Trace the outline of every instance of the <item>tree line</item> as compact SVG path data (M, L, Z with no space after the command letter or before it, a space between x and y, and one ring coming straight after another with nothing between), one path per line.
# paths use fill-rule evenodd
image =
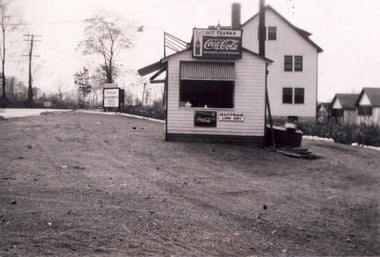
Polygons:
M36 87L26 86L19 78L6 76L6 59L8 47L7 40L8 35L18 31L23 25L21 18L15 13L11 6L12 0L0 0L0 25L2 30L0 50L2 73L2 84L0 90L0 107L12 104L22 105L27 100L28 90L33 92L34 99L41 101L52 101L57 102L70 99L70 103L76 100L80 104L84 103L89 94L101 89L105 84L110 84L115 83L120 76L124 75L128 72L122 63L121 56L126 52L124 51L132 46L132 32L128 32L128 28L121 25L122 21L115 15L110 15L106 17L97 15L83 20L84 27L82 40L78 42L76 50L80 52L84 56L90 56L94 61L90 67L83 66L73 74L73 84L75 85L76 97L71 93L67 93L65 98L60 87L59 92L52 94L47 94L42 92ZM136 80L135 84L141 84L142 96L139 102L143 105L148 102L150 95L150 91L139 78L133 78ZM131 101L131 93L127 91L126 98L126 102ZM137 73L128 75L137 77Z

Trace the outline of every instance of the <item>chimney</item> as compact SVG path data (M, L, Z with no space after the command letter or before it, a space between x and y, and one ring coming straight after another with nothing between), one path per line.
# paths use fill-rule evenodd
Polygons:
M265 46L266 34L265 15L265 0L260 0L259 7L259 48L259 55L263 57L265 57Z
M240 29L241 23L241 4L236 2L232 4L231 23L231 25L232 29L236 29L234 30Z

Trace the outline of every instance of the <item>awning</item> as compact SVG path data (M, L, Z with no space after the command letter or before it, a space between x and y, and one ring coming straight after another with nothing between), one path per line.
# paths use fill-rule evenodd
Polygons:
M180 80L218 80L235 81L235 63L228 63L206 62L191 62L185 61L180 63Z
M139 75L144 76L151 73L161 69L166 65L161 62L163 61L158 61L158 62L153 63L149 65L139 69L138 70Z

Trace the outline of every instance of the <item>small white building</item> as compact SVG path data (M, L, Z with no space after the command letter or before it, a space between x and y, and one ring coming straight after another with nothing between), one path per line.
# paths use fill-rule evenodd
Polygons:
M275 62L269 68L268 83L269 97L273 117L290 117L304 119L315 119L317 107L318 73L318 54L322 52L322 49L310 39L311 33L305 31L293 25L273 8L268 5L265 8L266 40L265 43L265 56ZM258 38L259 14L257 14L242 24L243 35L243 47L255 52L259 50Z
M139 70L140 75L145 75L158 70L151 78L152 82L165 82L166 119L165 134L165 139L172 141L209 141L263 145L265 137L266 117L266 71L268 66L272 61L254 52L242 47L242 32L237 25L236 29L211 28L196 28L193 32L193 43L187 48ZM162 72L166 72L166 80L155 80Z
M334 97L331 103L330 108L331 111L330 116L330 120L334 120L338 123L355 124L357 123L357 112L355 104L357 100L359 95L357 94L343 94L338 93Z
M372 88L366 87L362 89L362 90L356 102L357 112L357 125L363 124L380 126L380 88Z
M261 57L257 54L248 50L242 49L241 59L233 60L199 59L193 57L191 48L164 59L167 64L167 103L166 140L199 140L244 143L263 144L265 125L265 72L267 64L272 61Z

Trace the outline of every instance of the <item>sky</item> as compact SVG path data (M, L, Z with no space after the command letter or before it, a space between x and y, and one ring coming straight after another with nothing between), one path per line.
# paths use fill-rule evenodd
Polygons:
M47 92L56 92L59 88L64 91L74 88L73 74L86 64L90 66L95 62L75 49L82 38L83 20L97 14L108 16L121 16L122 25L129 28L134 44L120 60L127 69L135 70L163 58L163 30L188 42L194 27L205 27L218 24L230 26L231 5L234 1L241 3L241 19L243 23L258 12L259 0L115 0L11 0L16 13L21 17L26 25L24 29L13 32L9 41L6 71L9 75L17 75L27 84L28 59L24 55L28 53L28 43L22 35L26 33L41 35L40 42L35 43L34 54L40 56L33 59L34 80L33 85ZM318 81L319 85L318 92L318 101L331 101L335 93L359 93L362 87L380 87L380 51L376 48L380 47L380 0L265 0L294 25L312 33L311 39L324 50L319 56ZM130 79L125 77L120 86L128 87ZM144 32L137 32L138 26L144 26Z

